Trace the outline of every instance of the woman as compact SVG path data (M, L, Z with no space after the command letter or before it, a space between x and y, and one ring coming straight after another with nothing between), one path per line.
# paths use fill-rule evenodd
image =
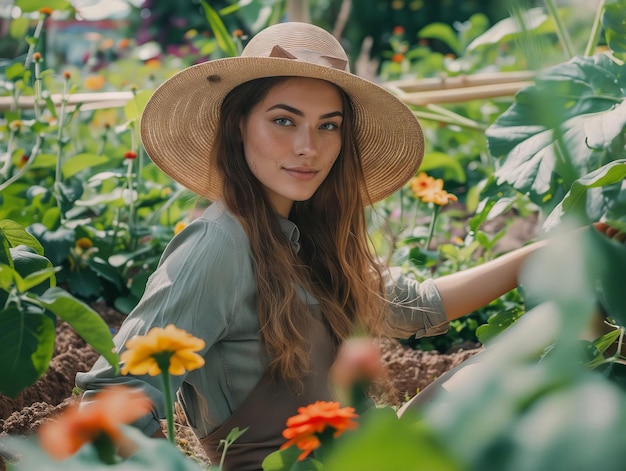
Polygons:
M250 427L228 450L225 469L258 470L264 457L281 446L284 423L302 405L333 398L326 380L339 345L354 332L402 337L442 334L450 321L474 310L516 286L520 263L538 246L524 247L483 266L422 284L401 277L394 279L380 266L368 248L364 207L393 194L415 175L423 155L423 135L418 121L404 104L382 88L351 74L344 48L327 32L309 24L285 23L267 28L251 39L240 57L215 60L187 68L164 83L153 95L141 119L142 141L151 159L177 182L214 202L203 215L172 239L139 304L114 339L120 350L131 336L145 334L151 327L173 324L205 340L204 367L173 379L188 420L211 458L219 461L218 445L233 427ZM149 435L159 434L163 400L159 377L115 377L105 360L100 359L90 372L77 375L77 385L85 391L84 401L105 384L124 383L141 388L154 399L154 413L135 424Z

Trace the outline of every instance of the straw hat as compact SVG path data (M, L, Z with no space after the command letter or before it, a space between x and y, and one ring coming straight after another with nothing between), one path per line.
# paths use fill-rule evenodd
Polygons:
M221 183L210 157L222 100L236 86L257 78L275 76L291 76L324 79L342 88L351 98L354 110L354 135L361 155L366 188L361 189L366 201L379 201L399 190L417 171L423 157L424 146L422 130L413 113L399 100L384 88L350 73L348 58L341 44L328 32L311 24L290 22L273 25L260 32L250 40L239 57L212 60L186 68L163 83L154 93L147 104L141 119L141 138L147 153L157 166L176 181L194 192L211 200L218 199L221 193Z

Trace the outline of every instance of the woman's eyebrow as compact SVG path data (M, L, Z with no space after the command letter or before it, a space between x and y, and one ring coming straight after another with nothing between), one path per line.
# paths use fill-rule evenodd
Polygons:
M270 111L276 109L282 109L298 116L304 116L303 112L297 109L285 104L280 103L273 105L266 111ZM320 119L326 119L337 116L343 117L343 113L339 111L334 111L320 116Z

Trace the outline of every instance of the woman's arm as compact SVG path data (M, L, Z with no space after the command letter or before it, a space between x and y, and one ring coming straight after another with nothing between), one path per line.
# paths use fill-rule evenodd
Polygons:
M440 295L449 320L454 320L470 313L484 306L517 286L519 273L527 257L548 244L548 240L542 240L520 248L480 265L436 279L435 284ZM626 233L617 230L604 223L598 222L591 224L597 231L618 242L622 243L626 242Z
M517 286L518 282L518 275L523 264L529 255L546 245L547 241L539 241L512 251L495 259L474 267L436 279L435 284L442 300L448 319L453 320L468 314L486 305Z

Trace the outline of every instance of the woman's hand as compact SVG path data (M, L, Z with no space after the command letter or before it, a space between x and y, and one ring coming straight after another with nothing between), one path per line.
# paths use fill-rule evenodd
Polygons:
M603 222L595 222L593 224L594 228L608 237L621 243L626 243L626 232L622 232L614 228Z

